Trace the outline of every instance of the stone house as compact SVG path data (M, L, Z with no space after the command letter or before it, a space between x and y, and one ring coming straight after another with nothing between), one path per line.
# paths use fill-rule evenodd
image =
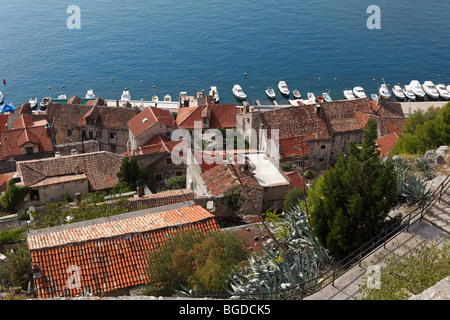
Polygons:
M221 128L236 128L236 104L208 104L206 105L202 105L191 107L184 107L179 109L177 114L176 123L179 127L190 131L194 130L196 123L201 123L201 127L203 130Z
M111 152L101 151L102 152L87 153L34 160L17 162L17 171L23 185L30 187L32 189L29 200L30 205L39 205L44 202L48 203L61 201L67 192L73 199L77 193L83 194L83 193L99 191L107 191L114 187L118 181L118 175L122 162L122 157Z
M128 121L138 114L139 110L131 108L119 107L113 107L101 105L91 105L56 103L50 103L46 111L50 125L53 127L55 134L55 144L60 145L77 142L83 142L89 140L96 140L99 144L100 150L116 153L122 153L127 151L127 145L129 137Z

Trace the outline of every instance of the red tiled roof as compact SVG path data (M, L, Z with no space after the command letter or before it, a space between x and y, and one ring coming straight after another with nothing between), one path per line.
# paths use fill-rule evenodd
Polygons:
M388 158L392 149L396 144L398 139L398 134L395 132L392 133L387 135L380 138L376 140L376 143L383 154Z
M307 105L303 106L295 106L287 108L282 108L274 110L262 111L261 114L263 125L263 129L268 129L268 137L270 138L272 129L279 129L279 138L285 138L297 136L304 136L306 141L317 140L326 140L331 139L325 122L321 118L316 115L316 107L313 105Z
M97 152L58 157L47 158L36 160L17 162L18 170L25 185L30 186L49 178L80 174L86 174L91 190L102 190L114 187L118 181L117 173L119 172L122 161L119 155L105 151Z
M154 107L147 107L142 111L128 121L128 126L132 133L135 138L142 134L143 132L157 123L160 123L169 127L176 128L173 117L169 111Z
M38 187L51 185L55 184L59 184L71 181L74 181L87 179L87 175L85 174L77 174L73 175L68 175L60 176L45 178L46 179L40 181L35 184L30 186L31 187Z
M234 171L230 165L223 164L219 164L201 174L201 178L202 178L210 194L217 196L224 194L227 191L236 186L240 186L239 178L245 187L261 188L261 187L257 180L253 177L247 174L236 168L237 177Z
M17 176L17 172L10 172L8 173L0 174L0 192L3 192L7 190L9 180L13 178L16 174Z
M36 278L37 293L40 298L83 295L86 290L94 294L147 283L148 279L148 253L161 245L170 234L191 229L195 229L205 232L212 230L220 230L215 217L205 209L191 202L186 205L175 205L150 209L68 225L41 230L36 230L28 233L27 240L31 255L32 263L39 266L42 276ZM74 289L69 288L70 268L78 268L80 277L79 287Z
M305 140L303 137L296 136L294 137L280 138L279 141L280 154L281 158L294 157L308 154L309 150L309 149Z
M180 128L189 129L193 129L196 121L202 122L202 116L209 117L209 128L236 128L236 104L219 104L217 105L212 105L181 108L178 111L176 122Z
M305 184L304 181L297 171L292 171L294 172L287 172L285 173L289 178L291 180L291 184L292 188L305 188Z
M14 129L4 130L0 132L1 139L0 154L0 160L4 159L9 156L20 155L20 146L26 143L30 142L38 145L38 152L50 152L54 150L52 139L46 127L47 121L43 120L34 122L31 120L31 116L25 115L20 115L20 117L14 121ZM18 128L15 128L17 124Z

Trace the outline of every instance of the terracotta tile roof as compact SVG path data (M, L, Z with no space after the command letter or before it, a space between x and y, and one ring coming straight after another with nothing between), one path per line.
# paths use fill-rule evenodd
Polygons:
M194 122L198 121L202 122L202 117L209 117L209 128L236 128L236 104L219 104L217 105L212 105L191 107L181 108L178 111L176 122L179 127L186 129L194 129Z
M230 165L224 164L219 164L201 174L201 177L205 184L210 194L217 196L221 195L228 191L236 186L240 186L239 178L241 180L245 187L261 188L261 187L257 180L252 176L243 172L236 167L236 172L238 176L236 176L233 170Z
M161 245L169 234L190 229L195 229L205 232L212 230L220 230L215 217L202 207L189 202L188 204L182 204L143 210L105 218L98 219L41 230L33 230L28 234L27 239L31 254L32 263L39 266L41 277L35 278L39 298L82 295L86 290L94 294L147 283L148 279L147 271L147 261L148 253ZM68 281L71 274L69 267L78 268L80 277L79 287L74 289L68 288Z
M279 141L280 154L281 158L294 157L308 154L309 150L309 149L305 140L303 137L295 136L296 137L280 138Z
M17 172L10 172L8 173L0 174L0 192L3 192L7 190L8 183L10 179L15 178L13 177L17 175Z
M18 128L0 131L1 142L0 151L0 160L4 159L11 156L19 155L21 154L20 147L24 144L30 142L38 145L38 152L50 152L54 150L53 143L49 132L46 127L47 121L44 120L33 122L30 117L24 117L27 115L22 115L14 121L14 125L18 125ZM24 124L27 127L23 127Z
M363 131L369 117L374 115L372 107L372 102L367 98L365 99L360 99L329 102L322 105L323 115L324 120L329 128L331 132L336 132Z
M129 108L125 108L106 106L93 106L77 104L61 103L50 103L46 111L50 123L54 123L60 125L82 125L86 124L86 118L90 116L94 117L96 121L96 125L99 126L115 128L128 128L128 121L140 112L137 110Z
M297 171L292 171L294 172L287 172L285 173L289 178L291 180L291 184L292 188L305 188L305 184L304 181L300 175Z
M173 117L169 111L154 107L147 107L142 111L128 121L128 126L131 132L135 138L142 134L143 132L157 123L160 123L169 127L176 128L175 122Z
M148 144L152 142L150 140L136 151L136 154L141 155L156 153L161 152L172 152L173 148L178 145L181 147L187 146L187 140L171 141L170 138L167 142L166 139L161 138L158 143L152 144ZM157 139L150 139L155 142L159 140ZM188 156L183 154L184 158Z
M68 175L52 177L46 178L30 186L31 187L38 187L51 185L56 184L65 183L65 182L81 180L87 179L87 175L85 174L76 174L74 175Z
M260 113L262 118L263 129L279 129L279 138L285 138L297 136L304 136L307 141L316 140L324 140L331 139L326 124L321 118L316 115L316 107L313 105L308 105L304 106L295 106L286 108L282 108L274 110L263 111ZM271 130L268 130L268 136L270 139Z
M0 131L6 130L7 129L6 125L8 121L9 114L0 114Z
M102 190L114 187L118 181L117 173L119 172L122 161L119 155L104 151L98 152L88 153L66 156L47 158L36 160L17 162L18 170L25 185L30 186L37 184L39 182L49 178L58 177L75 175L80 174L86 174L89 182L90 190Z
M376 141L377 144L382 153L388 158L392 149L396 144L398 139L398 134L395 132L392 133L387 135L379 138Z

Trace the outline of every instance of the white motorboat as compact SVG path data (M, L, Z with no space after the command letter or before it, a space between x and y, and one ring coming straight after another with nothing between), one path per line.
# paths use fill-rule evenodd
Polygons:
M219 101L219 96L218 91L216 86L211 86L210 89L209 95L213 97L216 103L220 102Z
M45 111L47 107L51 101L51 97L44 97L40 103L39 106L39 110Z
M410 100L415 100L416 98L416 97L413 91L411 86L409 85L405 85L402 91L403 91L405 97Z
M404 100L405 98L405 96L402 89L400 85L394 85L392 92L395 97L400 100Z
M355 99L355 97L352 90L350 89L345 89L343 92L345 98L349 100Z
M377 94L371 94L371 99L374 101L378 101L378 97L379 98Z
M153 95L152 97L152 101L154 102L158 102L159 100L158 96L157 95Z
M239 84L235 84L232 90L234 97L240 100L245 100L247 96L246 95Z
M276 99L276 94L274 89L270 87L266 89L265 92L268 97L272 100Z
M357 86L353 88L353 93L356 98L365 98L368 96L365 93L363 88L359 86Z
M391 94L388 87L384 82L380 87L379 90L379 96L381 97L390 98L391 96Z
M415 80L414 80L410 82L410 85L411 89L416 97L423 98L425 97L425 93L422 88L419 81Z
M58 96L58 100L67 100L67 96L63 94L59 95Z
M281 94L286 95L284 96L289 96L290 92L285 81L280 81L278 84L278 88Z
M450 93L450 85L447 85L446 87L447 91L449 91Z
M332 102L332 98L330 96L327 92L323 92L322 95L325 101L328 102Z
M4 96L2 92L0 92L0 104L3 104L4 100Z
M93 89L89 89L91 90L88 90L86 95L85 98L88 99L95 99L95 96L93 92Z
M131 100L131 96L127 88L126 87L121 96L121 101L127 101Z
M310 92L307 93L308 100L313 101L315 102L316 100L316 98L314 94Z
M37 98L33 97L32 99L31 97L29 101L30 105L30 106L33 110L36 109L38 101Z
M171 102L172 100L171 96L168 94L167 93L164 97L164 101L167 102Z
M293 93L294 98L299 99L301 98L301 92L300 94L299 90L295 89L294 88Z
M438 91L441 98L447 100L449 100L450 98L450 91L446 88L444 84L437 84L436 87L437 91Z
M435 99L439 98L439 93L436 88L433 82L431 81L425 81L422 86L423 91L427 94L430 98Z

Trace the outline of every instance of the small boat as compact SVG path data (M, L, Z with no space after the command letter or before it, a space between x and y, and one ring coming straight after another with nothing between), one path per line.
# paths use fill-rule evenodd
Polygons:
M126 87L121 96L121 101L127 101L131 100L131 96L128 90L127 89Z
M300 94L299 90L295 89L294 91L293 89L293 94L294 98L299 99L301 98L301 92Z
M324 101L324 97L323 96L319 96L318 95L317 100L319 103L323 103Z
M355 97L352 90L350 89L345 89L343 92L345 98L349 100L355 99Z
M430 98L435 99L439 98L439 93L436 88L433 82L431 81L425 81L422 86L423 91L427 94Z
M38 110L45 111L47 107L51 101L51 97L44 97L40 103L39 106Z
M395 97L400 100L404 100L405 98L405 96L402 89L400 85L394 85L392 92Z
M58 96L58 100L67 100L67 96L63 94L59 95Z
M213 97L216 103L220 102L219 101L219 96L218 91L216 86L211 86L210 89L209 95Z
M308 99L309 100L314 101L315 103L316 99L316 98L314 94L310 92L307 93Z
M278 88L281 94L286 95L284 96L289 96L290 92L285 81L280 81L278 84Z
M2 92L0 92L0 104L3 104L4 100L4 96Z
M159 99L157 95L153 95L152 97L152 101L155 102L159 101Z
M391 97L391 93L390 93L389 89L385 83L384 83L380 86L379 91L379 96L382 97L389 98Z
M169 102L171 101L171 96L167 94L167 95L164 96L164 101Z
M30 106L33 109L31 110L35 110L37 106L38 101L36 97L35 99L34 97L29 100Z
M415 100L416 98L416 97L410 85L405 85L402 91L403 91L405 97L410 100Z
M91 90L88 90L86 95L85 98L88 99L95 99L95 96L93 92L93 89L89 89Z
M270 87L266 89L265 92L269 99L274 100L276 99L276 94L274 89Z
M450 91L446 88L444 84L437 84L436 87L437 91L438 91L441 98L447 100L449 100L450 98Z
M239 99L240 100L245 100L247 96L246 95L239 84L235 84L233 87L232 92L235 98Z
M368 96L365 93L363 88L359 86L357 86L353 88L353 93L356 98L365 98Z
M447 85L446 87L447 91L449 91L450 93L450 85Z
M371 94L371 98L372 100L377 102L379 97L378 96L377 94Z
M323 97L326 102L332 102L332 100L330 96L327 92L323 92L322 95Z
M420 98L424 98L426 94L425 93L422 88L419 81L415 80L414 80L410 82L410 86L415 96Z

